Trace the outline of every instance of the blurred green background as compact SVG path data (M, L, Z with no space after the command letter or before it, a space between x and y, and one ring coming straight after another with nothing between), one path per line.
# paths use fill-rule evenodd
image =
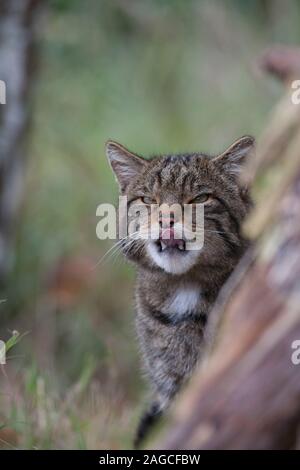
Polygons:
M116 254L99 262L112 243L96 240L96 208L100 202L117 202L117 188L104 154L104 143L109 138L116 139L134 151L146 155L164 152L198 150L210 153L222 150L243 133L259 136L283 88L275 81L262 75L257 66L257 59L267 46L274 43L298 43L300 38L300 2L259 1L133 0L51 0L38 26L39 70L33 95L29 159L26 171L26 188L18 221L14 264L1 303L1 338L7 339L14 329L26 334L8 354L8 363L0 377L0 446L30 448L127 448L131 446L132 433L145 399L144 384L140 376L138 351L134 334L133 295L134 271Z

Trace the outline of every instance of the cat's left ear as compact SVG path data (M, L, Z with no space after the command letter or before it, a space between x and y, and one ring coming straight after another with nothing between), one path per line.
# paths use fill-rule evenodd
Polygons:
M243 136L235 142L221 154L213 158L214 162L222 167L223 171L228 173L234 176L239 176L240 173L249 156L254 152L255 144L255 139L250 136Z
M106 143L106 153L112 169L119 184L120 189L122 193L126 192L127 187L132 180L144 169L148 161L130 151L120 144L111 140Z

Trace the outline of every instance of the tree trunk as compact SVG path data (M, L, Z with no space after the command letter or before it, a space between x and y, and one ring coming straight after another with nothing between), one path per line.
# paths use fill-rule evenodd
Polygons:
M22 193L22 188L24 169L26 158L25 137L29 119L29 98L30 86L34 73L34 36L37 10L41 3L37 0L0 0L0 79L6 84L6 104L0 104L0 283L2 282L9 267L12 251L12 244L13 230L17 216Z
M210 351L201 367L174 408L173 423L162 442L162 449L286 449L297 447L297 435L300 425L300 366L292 362L293 342L300 339L300 105L292 105L290 93L278 105L271 122L258 145L257 157L248 170L248 175L258 183L264 182L263 189L257 191L258 199L256 207L246 224L245 232L253 238L253 246L248 252L223 290L209 321L207 339Z

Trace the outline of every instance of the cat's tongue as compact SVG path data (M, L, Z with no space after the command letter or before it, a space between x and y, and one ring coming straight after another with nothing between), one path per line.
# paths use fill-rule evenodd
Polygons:
M174 228L167 228L169 229L164 229L161 231L160 238L162 249L162 250L167 247L177 248L181 250L185 249L184 248L184 241L181 239L175 238Z

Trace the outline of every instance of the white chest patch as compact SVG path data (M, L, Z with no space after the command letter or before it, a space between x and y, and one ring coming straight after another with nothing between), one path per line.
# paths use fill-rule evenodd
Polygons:
M197 307L201 301L201 293L199 288L184 287L179 289L172 295L167 299L162 309L162 313L167 314L174 318L181 318L192 314L196 311Z

